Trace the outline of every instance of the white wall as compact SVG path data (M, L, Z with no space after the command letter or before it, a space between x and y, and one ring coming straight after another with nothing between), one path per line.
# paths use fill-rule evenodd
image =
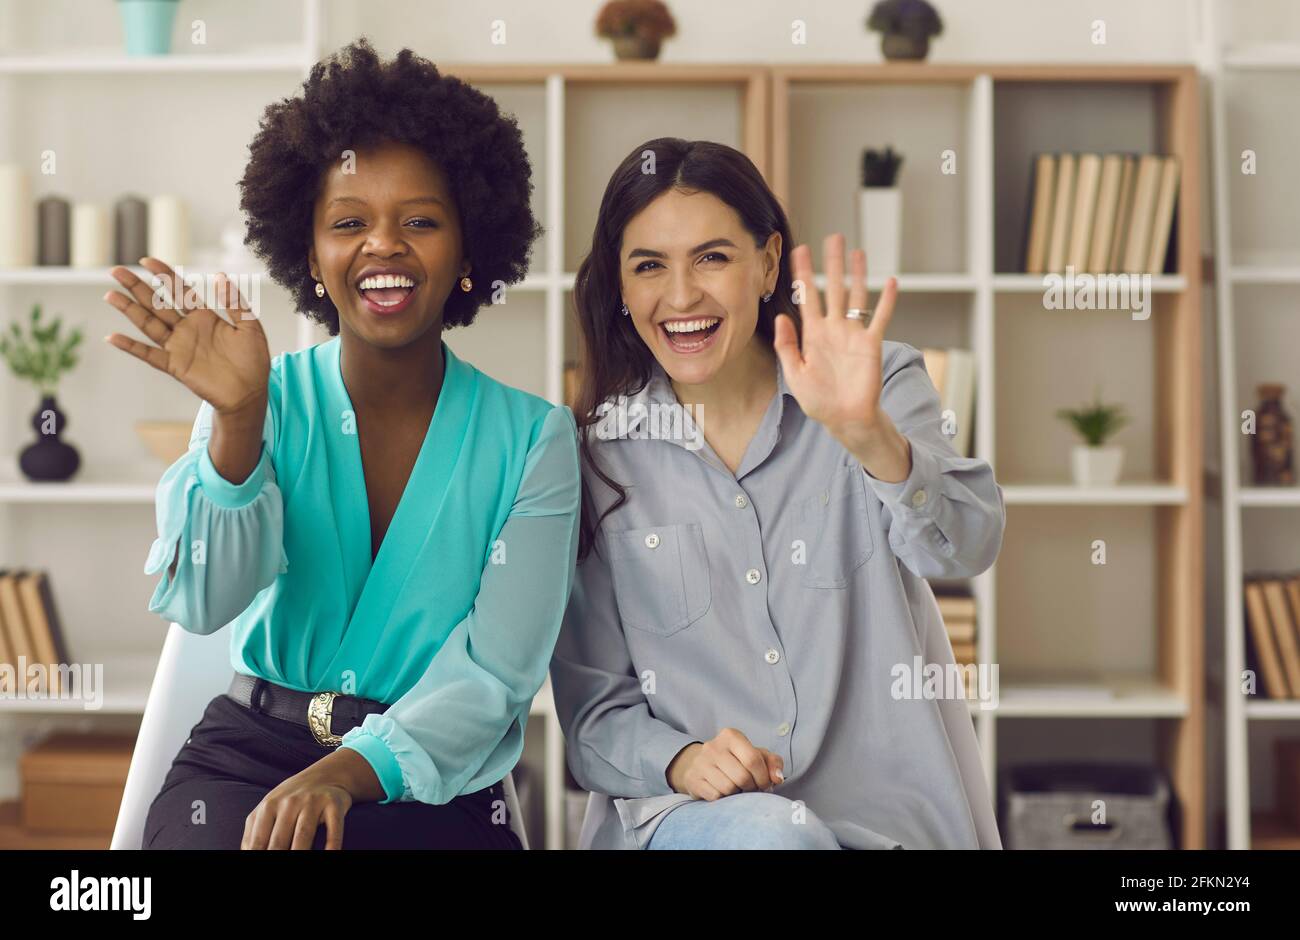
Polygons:
M933 41L930 61L1177 61L1189 58L1189 0L932 0L944 21L944 34ZM514 62L527 61L608 61L611 56L607 43L596 38L591 25L604 0L497 0L467 4L445 0L414 4L382 0L359 6L347 0L329 0L326 28L331 39L365 32L379 46L391 50L406 44L435 59ZM879 37L862 26L872 5L868 0L670 0L669 5L678 26L678 36L664 43L663 61L730 62L881 61ZM1092 21L1106 22L1106 45L1092 44ZM492 23L504 21L507 41L502 45L492 43ZM794 21L806 23L806 44L793 43ZM401 9L428 11L418 16L385 15Z

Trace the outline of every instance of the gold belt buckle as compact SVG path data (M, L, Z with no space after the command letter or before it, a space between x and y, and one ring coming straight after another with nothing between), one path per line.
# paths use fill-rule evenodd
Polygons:
M310 700L307 717L310 729L317 742L326 747L337 747L343 739L331 732L332 707L333 700L339 693L330 691L316 693Z

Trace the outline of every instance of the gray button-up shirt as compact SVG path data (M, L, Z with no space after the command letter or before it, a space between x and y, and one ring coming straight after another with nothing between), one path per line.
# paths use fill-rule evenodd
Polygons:
M664 773L679 750L731 726L783 758L785 779L774 792L801 802L829 826L842 846L862 848L997 848L1001 846L967 700L911 694L922 680L902 679L923 663L952 664L952 648L927 578L969 578L989 568L999 552L1005 524L1004 498L987 461L958 456L944 432L937 393L915 346L885 340L881 405L911 445L912 469L906 481L876 480L823 426L805 416L778 370L778 390L734 475L686 418L681 433L665 433L677 397L657 363L650 381L589 429L596 460L609 476L627 487L628 501L603 520L593 553L580 563L550 672L571 772L590 797L581 847L644 847L664 813L693 797L672 792ZM585 479L599 513L617 497L592 473Z

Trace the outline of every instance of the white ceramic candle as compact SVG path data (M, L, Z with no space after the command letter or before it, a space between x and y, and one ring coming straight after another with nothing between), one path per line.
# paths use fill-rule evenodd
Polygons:
M0 268L16 268L33 266L35 262L34 222L35 210L25 172L18 166L10 164L0 164L0 217L6 221L0 228Z
M148 224L148 254L174 267L187 262L189 249L187 207L180 198L168 195L158 195L149 199Z
M898 275L899 263L901 236L901 189L897 187L862 187L859 191L859 246L866 251L869 277Z
M110 229L108 212L103 206L87 203L74 204L72 212L71 241L71 266L77 268L103 267L110 264Z

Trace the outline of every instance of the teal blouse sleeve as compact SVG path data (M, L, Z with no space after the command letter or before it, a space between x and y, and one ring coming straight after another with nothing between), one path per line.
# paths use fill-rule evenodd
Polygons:
M273 363L269 380L269 400L260 459L246 480L236 485L219 475L208 453L214 410L205 400L200 405L186 453L165 471L156 490L157 539L153 542L144 568L145 574L163 573L147 608L194 633L209 635L237 617L289 566L283 544L283 506L272 459L277 423L278 395L277 364ZM167 574L179 554L174 576Z
M382 714L372 714L344 735L340 746L353 748L368 760L386 791L385 803L408 800L443 805L462 792L473 792L498 782L513 768L522 752L524 728L532 700L544 680L571 589L577 546L580 497L576 428L571 410L560 405L547 413L538 437L527 455L519 489L481 578L473 609L453 629L418 681Z

